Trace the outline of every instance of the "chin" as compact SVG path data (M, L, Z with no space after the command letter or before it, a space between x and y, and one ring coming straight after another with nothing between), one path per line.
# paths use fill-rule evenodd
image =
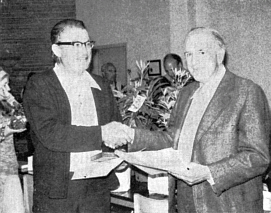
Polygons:
M89 66L89 64L87 63L82 63L80 64L79 64L75 67L79 70L86 70Z

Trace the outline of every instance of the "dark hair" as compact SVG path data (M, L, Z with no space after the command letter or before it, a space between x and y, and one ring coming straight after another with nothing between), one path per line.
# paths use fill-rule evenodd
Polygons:
M82 29L86 29L85 24L84 25L83 21L74 19L65 19L55 24L51 31L51 43L53 44L57 43L60 35L67 27L73 27ZM52 53L52 55L55 63L59 61L59 58Z
M163 63L164 65L166 60L171 58L175 60L176 60L178 65L179 65L180 63L182 68L183 66L182 60L180 56L174 53L170 53L166 55L163 59Z
M9 75L0 65L0 72L3 71L4 73L0 78L0 80L4 80L2 79L10 77L9 76Z
M73 27L82 29L86 29L85 24L84 25L83 21L74 19L65 19L55 24L51 31L51 43L54 44L58 42L58 38L61 33L65 30L65 28L69 27Z

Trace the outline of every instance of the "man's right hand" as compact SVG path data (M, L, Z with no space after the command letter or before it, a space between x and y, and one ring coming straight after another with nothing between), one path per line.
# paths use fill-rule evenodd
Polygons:
M102 133L102 140L104 141L105 145L109 147L114 149L120 146L124 145L128 143L132 143L132 142L134 138L134 129L131 128L121 123L115 121L102 126L101 125Z

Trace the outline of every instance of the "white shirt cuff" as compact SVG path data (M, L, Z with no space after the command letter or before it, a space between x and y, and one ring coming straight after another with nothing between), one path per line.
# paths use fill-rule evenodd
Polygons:
M211 186L215 184L214 180L211 174L209 167L207 167L209 171L210 176L209 177L207 180Z

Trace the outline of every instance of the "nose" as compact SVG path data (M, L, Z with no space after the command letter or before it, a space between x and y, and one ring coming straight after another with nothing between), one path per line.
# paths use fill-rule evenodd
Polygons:
M10 91L11 90L9 85L7 83L6 87L7 91Z
M192 68L196 68L198 66L199 62L199 60L200 60L198 55L196 54L191 54L190 59L190 64Z
M192 54L191 57L191 62L192 66L195 66L197 59L196 61L196 57L195 54Z
M84 57L91 57L91 55L92 51L88 49L90 48L86 47L86 45L82 45L82 47L80 49L80 55Z
M83 51L81 52L87 53L88 51L88 47L87 49L86 44L83 44L81 50Z

